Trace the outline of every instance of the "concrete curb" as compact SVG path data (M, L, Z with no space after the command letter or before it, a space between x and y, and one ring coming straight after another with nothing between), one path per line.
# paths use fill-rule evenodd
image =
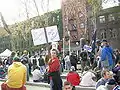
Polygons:
M33 82L27 82L26 85L31 86L41 87L50 88L50 85L48 83L36 82L37 83ZM76 90L96 90L95 87L86 87L80 86L76 86ZM0 79L1 82L5 82L7 80L5 79ZM62 77L65 78L65 76Z

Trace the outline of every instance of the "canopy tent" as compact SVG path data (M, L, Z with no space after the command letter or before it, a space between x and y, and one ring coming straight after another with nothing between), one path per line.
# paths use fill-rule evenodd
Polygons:
M5 50L5 51L0 54L0 57L6 57L10 56L12 52L8 49Z

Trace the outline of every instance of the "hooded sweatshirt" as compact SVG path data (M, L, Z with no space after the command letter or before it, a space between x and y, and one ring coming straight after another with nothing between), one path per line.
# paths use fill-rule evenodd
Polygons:
M9 66L8 71L8 78L6 82L8 86L8 87L13 88L19 88L23 86L26 82L26 74L27 76L26 67L20 62L13 62L13 64Z

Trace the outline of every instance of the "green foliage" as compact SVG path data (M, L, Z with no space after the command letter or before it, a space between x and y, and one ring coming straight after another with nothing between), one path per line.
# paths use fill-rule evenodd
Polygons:
M21 51L25 49L30 50L28 51L33 51L41 48L42 47L44 46L42 45L34 46L33 43L31 33L31 29L42 28L45 26L46 27L50 26L57 25L59 34L61 39L62 39L62 30L63 32L62 27L62 13L60 9L46 13L43 15L34 17L22 22L16 23L10 26L9 27L12 32L12 40L13 38L14 46L15 50L17 50ZM43 23L44 22L46 23Z
M94 18L97 14L102 8L102 0L88 0L88 4L92 7L92 16L94 16Z

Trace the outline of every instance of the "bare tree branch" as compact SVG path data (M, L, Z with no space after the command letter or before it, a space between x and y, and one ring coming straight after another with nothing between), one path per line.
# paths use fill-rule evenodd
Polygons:
M33 0L35 7L38 15L39 17L39 10L35 0Z

